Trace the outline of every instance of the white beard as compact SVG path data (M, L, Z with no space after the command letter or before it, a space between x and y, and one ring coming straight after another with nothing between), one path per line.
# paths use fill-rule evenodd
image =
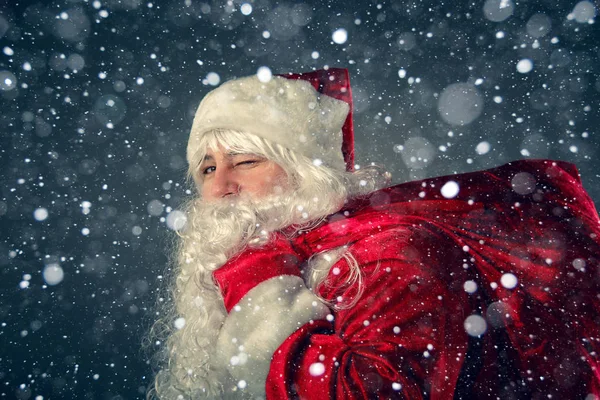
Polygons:
M190 210L186 230L182 237L184 241L189 239L193 240L193 248L188 249L189 255L202 261L203 264L212 263L221 263L216 266L207 266L212 270L221 265L228 258L243 248L251 239L267 235L268 232L279 230L294 223L303 223L301 213L293 212L298 208L291 205L295 202L293 196L274 196L263 198L258 201L246 197L233 197L211 202L204 202L197 200ZM216 255L217 259L211 260Z
M211 361L215 359L213 352L220 328L227 315L220 292L213 281L212 272L220 267L232 256L249 244L259 244L267 241L270 233L292 225L306 226L319 223L322 218L338 210L341 205L339 200L326 202L302 199L296 192L254 200L244 197L233 197L211 202L195 199L188 205L186 226L180 234L181 240L179 246L175 285L173 289L174 308L162 316L172 332L167 339L169 370L164 369L157 374L156 389L161 398L176 399L180 394L185 398L211 397L224 398L223 391L228 392L235 386L228 373ZM172 329L173 321L179 318L185 319L185 325L179 329Z

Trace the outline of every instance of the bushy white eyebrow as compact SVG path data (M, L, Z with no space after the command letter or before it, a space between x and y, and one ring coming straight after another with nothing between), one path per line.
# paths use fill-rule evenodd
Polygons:
M249 153L233 151L229 151L224 154L228 157L243 156L249 156L258 157L262 159L266 157L258 155L254 153ZM209 154L208 154L206 155L205 155L200 164L204 163L203 162L215 160L213 156Z

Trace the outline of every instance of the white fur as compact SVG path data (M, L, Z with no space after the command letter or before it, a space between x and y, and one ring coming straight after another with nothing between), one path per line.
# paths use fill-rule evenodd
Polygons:
M266 379L269 371L272 355L288 336L308 322L325 318L331 311L305 285L301 278L287 275L270 279L253 288L234 308L225 320L217 341L217 362L226 367L236 381L244 381L247 385L245 390L254 396L264 396Z

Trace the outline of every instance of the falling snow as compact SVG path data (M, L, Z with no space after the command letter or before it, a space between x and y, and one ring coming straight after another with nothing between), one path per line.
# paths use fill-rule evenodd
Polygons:
M480 336L484 334L487 330L487 322L482 316L474 314L466 318L464 324L464 328L467 333L471 336Z
M444 198L450 199L455 198L458 194L460 190L460 188L457 182L453 181L449 181L443 185L441 189L441 193Z
M317 362L318 363L314 363L309 366L309 371L310 375L315 376L320 376L324 374L325 372L325 367L323 363Z
M438 2L296 2L218 1L59 0L51 2L6 2L0 8L0 156L2 183L0 190L0 269L2 276L0 335L3 339L1 397L40 400L52 398L144 398L153 375L139 344L154 314L159 288L167 277L171 244L189 223L181 205L197 189L186 179L187 165L185 147L197 104L208 91L235 77L255 74L265 83L276 74L346 66L351 72L357 165L378 164L390 171L395 183L487 168L522 158L549 158L575 162L593 199L600 199L599 171L600 71L597 1L523 2L496 0L448 5ZM470 300L489 292L511 295L528 282L521 274L504 273L485 283L472 276L456 281L457 293ZM504 323L507 305L496 301L492 309L468 316L457 323L464 334L484 338ZM470 190L448 178L442 186L422 188L423 200L441 196L456 202ZM576 276L594 267L579 255L552 254L546 263L548 269L564 264ZM512 175L511 187L519 196L536 196L541 186L530 173ZM453 265L470 274L474 251L467 245ZM313 363L307 373L322 378L330 361ZM383 328L397 336L406 330L395 321ZM395 392L409 389L398 381L386 384ZM185 318L168 321L176 330L185 327ZM232 385L243 391L253 382L241 380ZM436 348L424 350L430 359L436 357ZM367 320L369 327L380 326L376 320ZM337 267L332 276L346 273Z
M345 44L348 38L348 34L346 30L342 28L335 30L332 35L332 39L335 43L340 44Z

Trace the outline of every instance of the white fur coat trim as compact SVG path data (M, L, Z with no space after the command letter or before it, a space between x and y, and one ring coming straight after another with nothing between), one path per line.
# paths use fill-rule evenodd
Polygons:
M303 325L313 320L323 319L331 312L305 285L304 281L299 277L288 275L273 278L263 282L248 292L234 308L226 319L219 334L217 345L217 362L226 367L241 388L255 396L264 397L266 380L269 370L272 356L283 341Z

